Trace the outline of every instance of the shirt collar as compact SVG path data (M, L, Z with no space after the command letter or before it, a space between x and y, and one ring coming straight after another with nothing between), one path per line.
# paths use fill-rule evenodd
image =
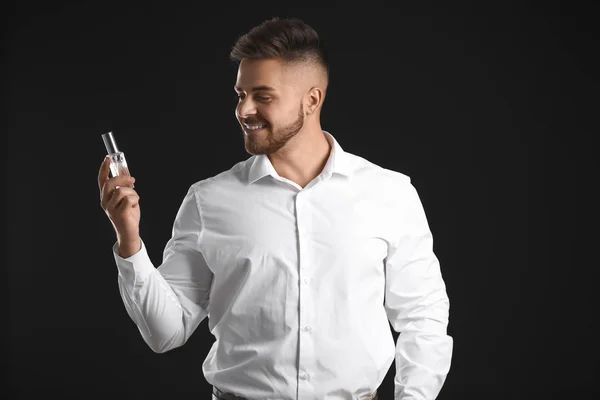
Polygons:
M329 132L322 130L331 146L330 154L327 162L323 170L320 175L325 179L329 178L334 172L345 176L351 176L351 168L349 156L342 148L334 137ZM251 163L248 175L248 183L251 184L264 177L270 175L275 177L279 176L266 154L255 155Z

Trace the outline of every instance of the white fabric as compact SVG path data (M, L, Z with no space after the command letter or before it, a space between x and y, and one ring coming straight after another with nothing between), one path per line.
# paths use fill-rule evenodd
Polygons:
M320 175L303 188L278 174L266 156L252 156L226 171L192 185L184 197L158 269L151 263L143 239L141 251L125 259L119 256L117 242L112 248L118 270L118 284L127 312L138 327L144 340L154 352L164 352L183 345L205 317L209 316L208 327L216 339L203 364L204 379L226 392L253 399L360 399L377 390L395 358L395 399L434 399L440 391L450 367L453 341L447 334L449 303L424 210L418 195L407 175L381 167L344 150L328 131L323 131L332 147L327 163ZM389 324L401 335L395 344Z

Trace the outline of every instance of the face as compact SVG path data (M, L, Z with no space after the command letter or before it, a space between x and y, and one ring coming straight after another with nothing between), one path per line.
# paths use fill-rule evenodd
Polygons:
M239 100L236 109L236 116L242 128L246 151L253 155L274 153L281 149L295 136L301 131L304 125L304 111L302 100L301 86L297 84L298 78L297 73L290 67L283 64L277 60L255 60L243 59L239 67L235 88Z

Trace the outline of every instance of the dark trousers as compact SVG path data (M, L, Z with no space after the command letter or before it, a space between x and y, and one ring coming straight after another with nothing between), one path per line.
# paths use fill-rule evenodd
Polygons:
M213 386L212 400L248 400L248 399L241 397L228 393L226 393ZM378 400L378 394L376 390L374 393L361 399L362 400Z

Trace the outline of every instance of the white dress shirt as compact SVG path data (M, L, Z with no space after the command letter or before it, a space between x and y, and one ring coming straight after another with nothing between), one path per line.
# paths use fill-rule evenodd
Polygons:
M267 156L252 156L218 175L193 183L184 197L163 254L163 263L157 268L152 264L143 241L141 250L127 259L118 256L118 242L113 246L120 292L128 313L152 351L162 353L183 345L207 315L209 328L216 339L203 364L205 380L223 391L255 400L309 399L320 400L362 399L379 387L395 358L395 399L434 399L440 391L450 367L454 339L447 335L449 301L424 210L416 191L408 177L344 151L329 132L323 131L332 148L324 170L304 188L277 174ZM395 344L388 320L400 337Z

